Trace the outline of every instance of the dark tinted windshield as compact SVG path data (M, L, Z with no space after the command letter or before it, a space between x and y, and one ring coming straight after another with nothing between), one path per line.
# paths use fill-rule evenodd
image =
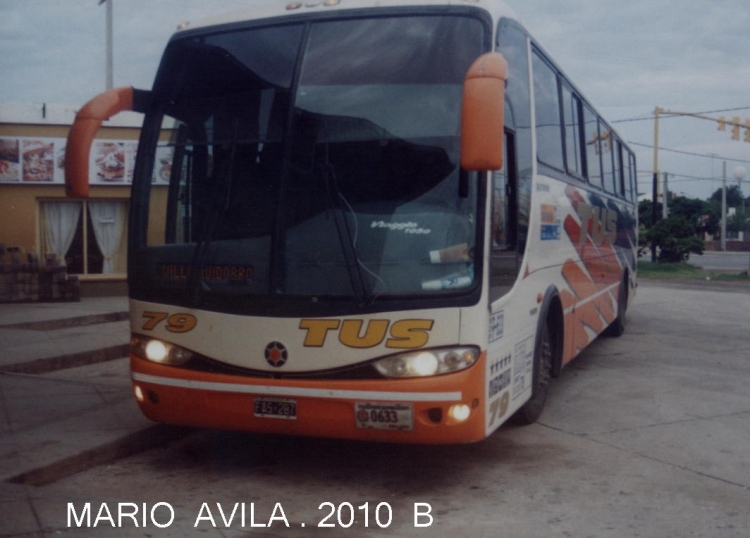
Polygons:
M137 204L148 219L147 244L135 249L133 270L149 285L203 295L334 297L370 302L380 297L424 296L472 288L474 284L474 260L477 224L477 185L460 181L458 139L463 77L473 60L481 54L485 41L481 22L466 16L411 16L333 21L250 29L178 40L169 45L155 88L155 100L164 117L155 153L148 204Z

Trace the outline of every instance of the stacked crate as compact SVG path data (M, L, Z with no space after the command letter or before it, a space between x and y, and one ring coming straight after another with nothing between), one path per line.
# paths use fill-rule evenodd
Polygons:
M68 275L65 260L53 254L46 256L45 263L41 264L38 255L34 252L26 254L21 247L13 247L7 248L0 243L0 302L74 301L80 301L80 286L77 277Z

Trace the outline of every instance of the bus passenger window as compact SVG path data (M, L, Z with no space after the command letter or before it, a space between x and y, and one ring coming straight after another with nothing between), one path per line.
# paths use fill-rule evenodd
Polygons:
M579 97L574 95L566 85L563 85L562 93L563 97L564 124L567 170L569 174L578 177L583 177L582 153L581 149L582 143L580 123L581 113L581 103Z
M584 125L586 145L586 154L587 176L590 184L598 187L602 187L602 178L600 158L601 150L601 144L598 126L598 118L588 106L584 106Z
M538 160L560 170L564 169L562 141L562 133L559 100L557 74L552 69L535 51L533 55L533 70L536 119L537 153Z
M603 174L604 186L608 193L617 193L613 163L614 151L614 145L613 134L611 130L607 125L600 121L600 131Z

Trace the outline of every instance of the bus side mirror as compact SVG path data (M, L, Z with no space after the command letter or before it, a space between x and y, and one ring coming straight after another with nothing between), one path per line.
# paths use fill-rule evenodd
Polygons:
M129 87L112 89L100 94L89 101L78 113L68 135L65 156L65 172L66 196L73 198L89 198L89 156L92 143L103 121L123 111L132 110L139 112L145 112L147 103L150 96L149 92L138 90Z
M502 169L503 159L504 101L505 84L508 76L508 64L500 53L492 52L480 56L472 65L466 75L464 83L461 128L461 167L467 171L486 171Z

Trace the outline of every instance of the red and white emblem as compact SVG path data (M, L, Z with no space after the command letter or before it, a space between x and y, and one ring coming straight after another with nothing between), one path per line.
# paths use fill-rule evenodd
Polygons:
M268 344L265 349L265 358L269 365L277 368L282 366L286 363L288 356L288 352L283 344L274 341Z

